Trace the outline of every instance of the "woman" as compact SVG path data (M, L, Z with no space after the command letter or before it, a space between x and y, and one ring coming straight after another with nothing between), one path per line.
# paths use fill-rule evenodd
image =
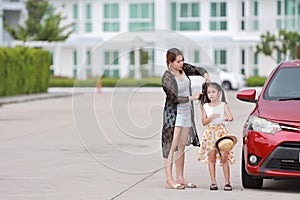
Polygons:
M182 52L175 48L167 50L166 59L168 68L162 78L162 83L163 89L166 94L166 99L163 118L162 141L162 148L164 160L166 179L166 188L171 189L175 189L196 188L196 185L186 180L183 175L184 169L184 163L185 155L184 150L186 145L200 146L199 138L198 138L194 121L194 113L192 101L199 99L201 93L196 93L195 95L191 95L191 87L189 75L200 75L205 78L205 82L209 82L209 76L206 70L203 68L193 66L184 62L184 58ZM176 182L172 175L172 169L174 156L175 156L176 176Z

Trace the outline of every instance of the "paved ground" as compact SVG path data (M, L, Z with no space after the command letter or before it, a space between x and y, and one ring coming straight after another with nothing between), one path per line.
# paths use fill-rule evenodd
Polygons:
M29 99L22 101L22 97L15 97L18 103L9 103L9 98L0 98L0 141L0 199L116 199L224 199L260 199L264 198L273 199L299 199L300 180L287 180L283 181L265 180L263 189L259 190L242 189L240 178L240 155L241 139L235 148L237 163L231 167L233 191L229 192L208 190L209 180L207 167L196 160L196 148L188 148L186 160L186 178L197 184L199 188L182 191L167 190L163 188L165 183L160 146L162 115L162 107L164 100L164 94L159 90L128 90L124 89L119 91L109 90L98 93L83 93L75 90L76 95L72 96L71 93L61 93L51 92L47 94L33 96ZM235 99L235 92L227 92L229 102L235 121L228 125L229 131L241 138L241 129L248 113L253 109L253 104L240 102ZM203 129L200 125L199 110L196 110L196 119L200 136ZM217 174L219 186L223 187L223 178L220 167Z

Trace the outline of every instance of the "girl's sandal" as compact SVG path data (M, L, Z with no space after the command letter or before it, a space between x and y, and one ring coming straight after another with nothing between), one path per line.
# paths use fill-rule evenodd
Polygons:
M232 186L229 184L225 184L224 189L224 191L232 191Z
M216 184L211 184L210 186L210 190L218 190L218 188Z

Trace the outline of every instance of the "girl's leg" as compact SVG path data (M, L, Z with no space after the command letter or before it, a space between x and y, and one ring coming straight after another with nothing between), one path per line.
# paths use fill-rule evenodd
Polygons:
M165 171L167 186L173 186L177 184L174 179L172 175L173 157L175 151L178 145L179 138L181 130L181 127L175 127L174 129L174 133L173 138L172 145L170 149L169 155L167 159L164 159Z
M185 154L185 149L186 143L188 136L189 132L189 128L182 128L179 139L178 144L178 151L175 152L176 158L175 162L176 168L176 172L177 182L185 185L186 184L189 182L185 180L183 175L184 173Z
M221 162L223 167L223 171L225 180L225 184L230 184L230 170L228 160L227 153L223 152L221 152L222 156L222 158Z
M208 153L208 167L211 180L211 184L217 184L216 181L216 171L215 167L216 163L215 165L216 161L216 150L212 150L212 151Z

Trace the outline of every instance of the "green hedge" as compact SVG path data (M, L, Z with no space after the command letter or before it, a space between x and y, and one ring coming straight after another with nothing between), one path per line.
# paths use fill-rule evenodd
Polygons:
M267 78L268 77L260 77L254 76L256 77L249 77L247 80L247 86L250 87L258 87L263 86Z
M48 52L40 49L34 49L23 47L17 47L15 48L0 48L0 96L8 96L15 95L36 93L47 92L49 79L49 69L51 61L51 57Z
M161 79L162 78L159 77L155 78L144 78L140 80L130 79L109 78L100 78L102 87L161 87ZM87 80L81 81L80 81L73 79L61 77L50 77L49 86L52 87L96 87L97 85L98 79L96 78L91 78Z

